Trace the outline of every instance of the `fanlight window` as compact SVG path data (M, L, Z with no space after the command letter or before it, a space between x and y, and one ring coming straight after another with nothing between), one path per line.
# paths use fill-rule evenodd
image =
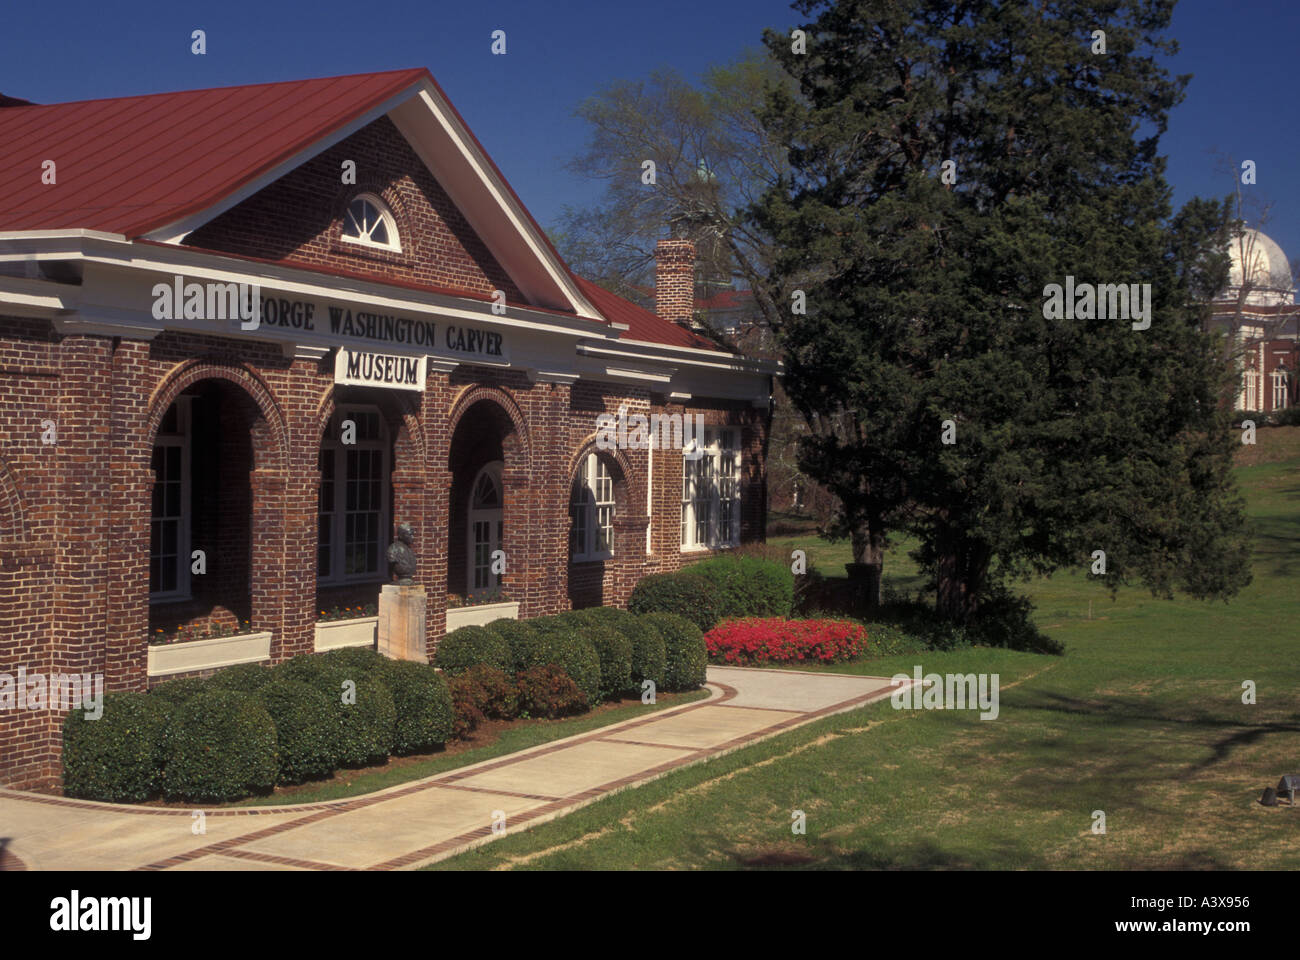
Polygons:
M473 494L471 509L479 509L501 507L498 485L491 473L484 471L479 476Z
M368 193L354 199L349 206L343 223L342 240L397 251L401 249L393 216L378 198Z

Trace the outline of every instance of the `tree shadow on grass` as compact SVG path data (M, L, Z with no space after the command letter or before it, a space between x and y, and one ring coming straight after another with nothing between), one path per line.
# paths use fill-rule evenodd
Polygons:
M1229 759L1234 751L1259 743L1263 738L1278 734L1294 735L1300 732L1300 712L1294 712L1280 719L1254 723L1245 723L1216 714L1185 701L1180 703L1177 713L1159 710L1149 698L1111 696L1101 703L1050 691L1024 691L1016 698L1015 708L1089 716L1102 720L1109 726L1124 724L1135 728L1144 724L1175 725L1204 729L1213 739L1210 756L1186 768L1191 773L1205 770Z

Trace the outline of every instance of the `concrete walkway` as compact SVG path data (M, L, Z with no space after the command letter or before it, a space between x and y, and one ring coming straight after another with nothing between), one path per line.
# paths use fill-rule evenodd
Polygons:
M601 797L818 719L888 696L892 690L886 678L709 666L709 698L360 797L322 803L205 811L205 834L195 835L193 811L108 804L0 789L0 868L96 870L410 869L441 859L496 838L491 825L504 817L506 834L555 818Z

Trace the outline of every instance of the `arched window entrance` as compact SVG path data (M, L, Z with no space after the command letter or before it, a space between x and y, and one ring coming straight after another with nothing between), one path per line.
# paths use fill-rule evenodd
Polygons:
M492 552L502 549L503 533L502 461L493 461L480 469L472 485L467 514L468 518L467 543L469 550L467 568L468 573L467 592L473 594L494 590L500 586L500 574L492 573Z

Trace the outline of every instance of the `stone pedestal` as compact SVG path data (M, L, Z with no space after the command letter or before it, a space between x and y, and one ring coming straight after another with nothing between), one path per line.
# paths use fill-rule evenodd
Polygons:
M378 635L377 648L379 653L393 659L428 662L426 647L426 592L424 587L387 584L382 587L379 599L378 614Z

